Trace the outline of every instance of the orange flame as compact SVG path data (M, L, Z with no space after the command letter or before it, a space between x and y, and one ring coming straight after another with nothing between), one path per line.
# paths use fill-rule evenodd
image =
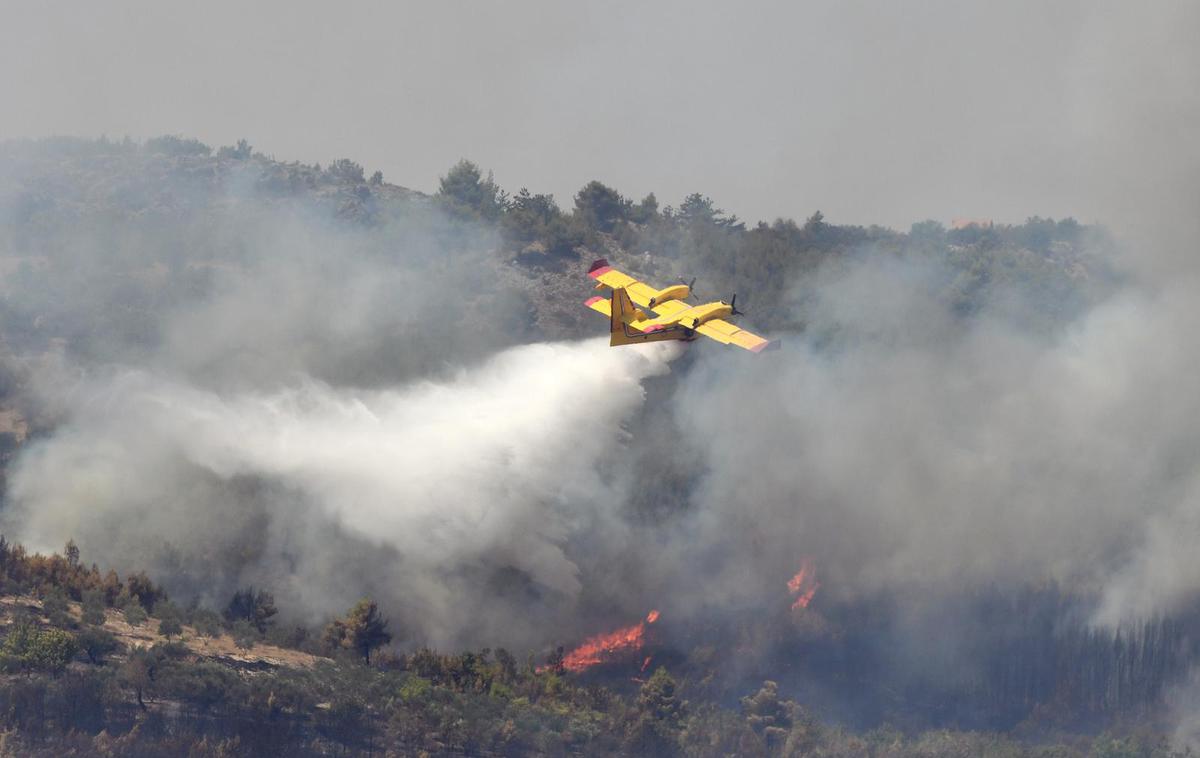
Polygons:
M802 562L799 570L787 583L788 590L796 597L792 605L792 610L801 610L807 608L820 586L815 575L815 568L811 559L805 558Z
M605 634L595 636L586 640L579 646L564 656L563 667L567 670L579 672L630 651L640 650L643 645L646 627L656 621L660 615L657 610L651 610L643 622Z

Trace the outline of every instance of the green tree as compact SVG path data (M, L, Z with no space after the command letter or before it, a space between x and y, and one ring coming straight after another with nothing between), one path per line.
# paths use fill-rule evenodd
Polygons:
M179 635L183 632L180 612L174 604L170 603L160 603L157 610L157 614L160 620L158 632L169 640L173 636Z
M441 178L437 199L443 206L460 216L481 218L490 221L498 219L504 211L507 199L505 194L495 182L491 173L484 178L478 166L469 160L463 159L450 169L446 176Z
M247 160L251 158L252 154L252 148L246 139L239 139L235 146L223 146L219 148L217 154L218 158L227 158L237 160Z
M587 240L587 233L576 219L564 216L550 194L531 194L523 186L505 209L504 217L500 223L509 242L518 248L525 248L538 242L550 255L568 255Z
M512 199L505 211L502 224L506 236L510 242L522 247L539 240L545 241L548 227L561 217L561 213L552 196L544 194L531 194L527 188L522 188Z
M1056 236L1057 224L1053 219L1034 216L1027 219L1024 225L1015 229L1017 239L1025 248L1038 252L1045 253L1049 251L1050 247Z
M143 711L147 710L144 698L153 683L151 654L144 650L135 650L121 666L118 672L118 681L124 686L133 690L139 706Z
M78 644L73 634L61 629L45 629L37 633L34 638L32 647L28 650L28 658L36 669L57 673L63 671L79 650Z
M818 209L808 218L801 229L802 233L812 236L818 236L827 230L828 225L824 220L824 214Z
M103 593L99 590L93 589L83 591L82 598L82 619L85 624L98 626L104 624L106 619L104 597Z
M123 612L125 619L130 625L137 626L143 623L147 620L148 616L145 610L137 600L132 600L124 607Z
M661 666L640 688L636 710L631 714L633 721L626 726L625 747L628 752L639 755L677 755L680 749L679 740L682 719L685 704L679 700L676 694L677 683Z
M598 181L594 180L587 183L575 196L575 212L588 227L603 232L611 232L616 224L627 219L632 205L616 191Z
M193 612L191 616L190 623L194 628L197 634L211 638L219 636L221 632L221 617L215 612L206 608L200 608Z
M638 203L633 205L630 209L629 216L630 221L641 224L649 223L657 218L659 214L659 207L657 199L654 193L650 193Z
M26 664L25 656L31 644L32 638L38 631L36 625L27 618L18 617L12 623L0 648L0 660L5 671L20 671Z
M79 631L76 637L80 647L91 663L98 665L103 663L106 656L119 649L120 645L115 636L106 630L93 626L88 626Z
M347 158L334 160L328 167L327 172L331 177L341 181L355 183L362 183L364 180L364 170L361 165Z
M160 587L154 584L143 571L127 576L126 587L129 595L137 600L142 607L149 612L153 612L157 603L168 599L167 593Z
M799 706L792 701L780 699L777 684L772 681L765 681L762 687L755 695L742 698L740 702L747 724L762 738L769 750L778 751L787 740L799 713Z
M207 156L212 152L210 147L193 138L184 138L173 135L166 135L146 140L144 144L146 152L153 154L155 153L173 156Z
M66 630L52 628L38 629L32 624L25 621L15 622L0 651L6 664L10 667L46 671L57 674L64 670L79 649L76 638Z
M69 611L69 605L67 597L61 588L53 587L45 596L43 600L43 611L52 625L59 627L69 627L74 623Z
M702 223L725 227L738 224L736 216L727 218L723 210L716 207L712 199L699 193L693 193L685 198L681 203L676 213L676 218L687 224Z
M639 710L648 715L655 720L665 722L677 727L686 708L686 702L679 700L677 696L677 684L664 667L659 667L649 679L640 688L637 703Z
M273 595L265 590L256 590L251 586L235 592L224 612L225 619L232 624L239 620L245 620L255 627L260 634L264 634L272 623L277 612Z
M910 228L909 236L911 240L918 242L932 243L939 244L944 243L946 234L945 227L939 222L935 220L925 220L925 221L913 223Z
M122 595L126 590L122 584L117 573L110 569L105 575L100 586L100 590L103 594L105 604L111 606L121 607L119 601Z
M369 664L371 651L390 642L393 636L387 631L388 621L379 613L377 605L374 601L364 598L357 603L343 619L336 619L327 626L323 638L324 645L331 649L341 648L355 651L359 655Z
M246 650L251 649L261 638L261 634L251 622L245 619L239 619L232 624L231 629L231 634L237 647Z
M73 539L69 539L64 549L64 556L71 568L75 568L79 566L80 558L80 551Z

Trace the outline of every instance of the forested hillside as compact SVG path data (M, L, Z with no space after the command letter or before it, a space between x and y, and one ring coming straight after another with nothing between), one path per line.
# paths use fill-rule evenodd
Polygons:
M703 697L703 682L677 678L663 665L626 679L584 679L564 667L561 651L545 665L499 648L444 655L425 649L402 654L375 652L389 642L388 621L365 599L321 633L276 624L277 609L269 592L248 588L235 594L221 614L196 605L178 606L148 577L87 568L73 543L60 555L28 555L21 546L0 542L4 642L0 648L0 722L5 726L4 754L60 756L412 755L966 756L1177 756L1152 729L1138 728L1123 736L1107 733L1094 737L1039 734L1036 725L1014 735L946 730L907 732L888 725L859 733L824 723L807 708L782 695L772 680L749 692L730 708Z
M460 286L445 295L450 308L490 306L474 324L493 347L525 339L574 337L595 332L594 319L576 306L582 289L579 276L593 256L607 255L658 282L696 277L698 296L715 298L737 293L762 329L779 332L804 328L805 275L853 256L910 257L924 260L941 272L933 293L965 315L1005 298L1019 298L1011 314L1050 328L1075 314L1109 284L1101 232L1072 220L1033 218L1018 226L991 223L947 230L939 221L916 222L907 233L884 228L836 225L814 209L802 224L787 218L748 224L700 192L662 207L653 194L635 202L597 181L585 184L565 211L551 197L522 190L510 194L468 160L450 168L433 197L392 185L346 158L322 166L277 162L241 143L215 151L193 140L165 136L143 143L62 139L5 143L0 156L6 182L3 199L4 338L10 350L48 349L57 340L65 349L94 357L126 356L165 338L156 318L212 291L226 272L256 261L268 214L280 211L341 229L385 230L361 235L357 255L419 257L434 275L441 256L481 264L474 290ZM456 331L438 335L455 343L467 339Z
M1113 301L1123 282L1105 230L1067 218L947 225L920 219L906 230L838 224L811 197L793 219L747 222L701 191L664 204L589 180L570 201L510 188L468 160L449 167L434 195L404 189L346 158L323 166L280 162L242 142L216 149L184 137L139 142L61 138L0 144L0 465L4 634L0 716L12 754L79 755L437 754L494 755L1168 755L1200 639L1195 603L1102 624L1104 562L1131 552L1127 542L1041 547L1036 526L1009 536L991 517L1017 508L1047 467L1004 457L1004 424L1025 416L1000 368L1051 364L1038 349L1085 340L1084 315ZM711 344L644 363L579 341L604 335L605 323L585 307L588 265L599 256L658 285L694 279L698 300L736 297L748 327L782 340L791 357L727 355ZM932 495L963 506L931 518L892 494L920 488L885 463L946 433L954 444L931 453L954 477ZM826 430L829 457L806 469L803 445L775 444L768 464L752 456L770 418ZM752 385L813 402L755 408ZM924 403L950 409L938 428L906 425ZM862 377L884 374L908 393L871 397ZM969 485L980 470L1015 488L991 497ZM801 528L768 519L811 496ZM473 422L536 419L501 434ZM868 417L862 437L837 437L856 423L847 407ZM1106 494L1063 486L1055 502ZM902 544L907 527L946 542ZM848 495L834 486L843 479L876 484ZM773 486L798 471L804 491ZM1054 529L1087 531L1065 514ZM525 396L562 398L547 411ZM766 481L749 487L722 467ZM873 459L863 439L889 441ZM871 497L891 510L856 511ZM990 404L999 418L970 424ZM916 465L918 486L938 478ZM459 402L462 413L424 415ZM827 360L829 375L803 372ZM1131 502L1147 489L1112 494Z

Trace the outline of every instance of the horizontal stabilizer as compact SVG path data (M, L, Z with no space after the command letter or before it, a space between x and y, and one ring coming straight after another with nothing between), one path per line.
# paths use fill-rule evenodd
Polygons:
M606 316L610 316L611 312L611 301L605 297L595 296L584 302L586 306L601 313Z

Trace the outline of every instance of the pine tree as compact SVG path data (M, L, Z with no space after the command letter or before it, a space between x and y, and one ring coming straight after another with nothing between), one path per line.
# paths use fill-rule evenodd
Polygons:
M365 662L369 664L371 651L390 642L393 636L387 631L388 621L380 614L376 602L364 597L348 613L344 619L336 619L327 626L322 640L328 648L340 648L352 650L362 656Z

